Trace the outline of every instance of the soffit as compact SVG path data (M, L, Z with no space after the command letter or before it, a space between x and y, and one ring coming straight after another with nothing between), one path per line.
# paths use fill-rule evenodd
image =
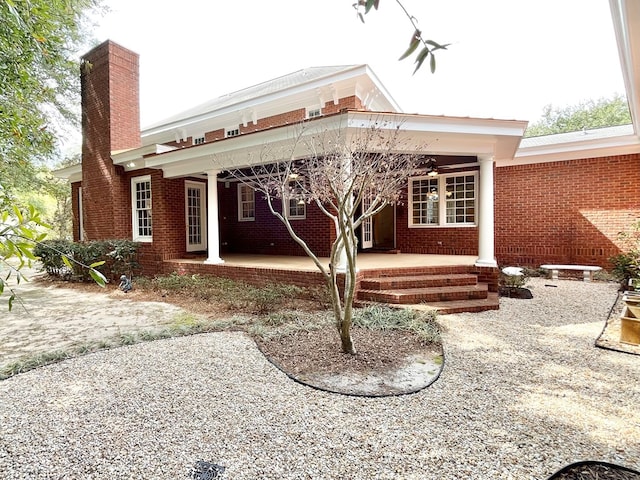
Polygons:
M346 113L319 118L301 125L285 126L173 151L144 159L144 164L139 167L162 168L166 177L183 176L202 173L208 170L223 170L257 164L268 163L285 158L304 158L310 154L303 141L296 143L294 139L310 137L326 130L344 132L344 135L356 135L376 122L381 129L401 129L401 152L435 155L479 156L496 158L513 157L527 122L468 118L457 118L353 111ZM372 145L370 150L375 151L376 146Z

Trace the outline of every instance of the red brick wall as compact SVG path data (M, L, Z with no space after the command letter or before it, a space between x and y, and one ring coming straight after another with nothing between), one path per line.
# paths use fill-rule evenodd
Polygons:
M218 183L221 231L220 238L222 252L267 254L282 255L306 255L302 248L294 241L281 221L272 214L266 201L261 194L257 193L255 197L255 221L238 222L238 205L237 194L238 182ZM304 240L316 255L328 257L334 236L331 222L314 204L307 205L306 220L292 220L292 224L297 234Z
M404 203L396 207L396 248L403 253L456 255L478 255L478 228L465 226L455 227L409 227L407 191L405 190L403 195ZM479 189L479 182L477 188Z
M81 70L82 127L83 134L82 157L82 173L84 228L87 240L126 237L129 229L126 221L128 184L124 179L122 167L114 166L110 156L112 151L138 147L140 142L138 87L138 55L108 40L84 55Z
M640 154L601 158L593 158L558 162L502 167L496 169L495 189L496 205L495 211L496 255L500 264L535 266L548 263L600 265L608 269L608 258L619 252L620 244L617 233L630 227L634 220L640 218L640 201L638 197L638 176L640 172Z

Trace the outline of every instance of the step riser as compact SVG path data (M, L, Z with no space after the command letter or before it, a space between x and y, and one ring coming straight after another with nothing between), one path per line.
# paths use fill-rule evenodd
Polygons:
M483 299L487 298L487 290L472 290L470 291L448 292L418 293L392 293L381 291L360 291L358 295L359 299L384 303L405 304L412 304L434 302L459 301L466 300Z
M488 286L484 283L478 284L478 276L470 271L469 267L459 266L451 267L426 267L366 272L366 278L361 278L356 302L362 305L376 303L402 308L413 305L420 310L433 309L442 314L449 314L467 312L477 312L500 309L497 294L488 292Z
M419 288L436 287L455 286L476 285L478 278L472 275L467 276L448 277L429 277L429 276L418 278L396 279L398 278L390 279L381 278L371 279L366 279L361 281L361 288L367 290L381 290L402 289Z

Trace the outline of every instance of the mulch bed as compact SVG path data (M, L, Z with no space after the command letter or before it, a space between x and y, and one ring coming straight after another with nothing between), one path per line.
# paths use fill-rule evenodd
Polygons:
M640 480L640 473L636 471L627 468L602 462L582 462L570 465L564 468L549 478L549 480Z

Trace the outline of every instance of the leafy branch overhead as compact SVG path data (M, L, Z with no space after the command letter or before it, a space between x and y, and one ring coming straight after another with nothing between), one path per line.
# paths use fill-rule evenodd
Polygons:
M438 50L446 50L450 44L441 44L432 40L423 38L422 32L418 27L417 19L409 13L400 1L396 1L411 23L414 30L410 40L409 45L405 52L400 56L399 60L403 60L411 56L415 53L415 65L414 74L420 69L425 61L429 58L430 72L434 73L436 69L436 60L434 52ZM364 24L364 15L370 12L372 8L377 10L379 6L379 0L360 0L352 6L356 9L359 18Z

